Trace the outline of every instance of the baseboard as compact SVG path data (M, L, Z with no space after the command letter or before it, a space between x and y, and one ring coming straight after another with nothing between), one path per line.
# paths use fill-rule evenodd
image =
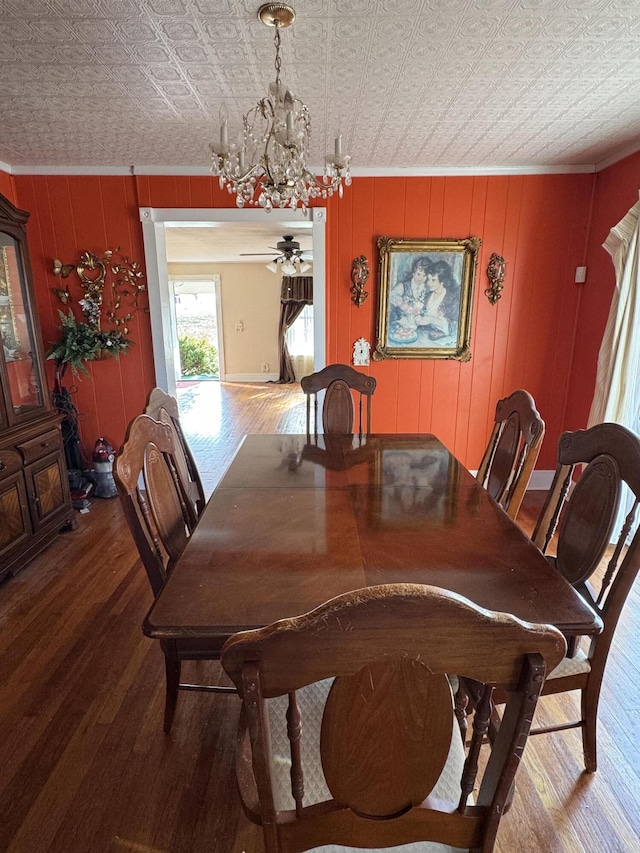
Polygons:
M279 374L273 373L261 373L249 374L226 374L224 381L228 382L247 383L263 383L271 381L275 382L279 379Z

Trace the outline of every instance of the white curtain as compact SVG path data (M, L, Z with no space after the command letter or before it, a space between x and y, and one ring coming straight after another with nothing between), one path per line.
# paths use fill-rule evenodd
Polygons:
M640 385L639 378L640 356L640 295L638 238L639 234L640 200L611 231L603 246L612 255L616 276L616 283L607 324L599 355L595 393L587 426L602 422L617 422L633 430L638 431L640 408Z
M639 256L640 200L616 226L612 228L603 246L612 257L616 276L616 284L609 315L599 355L595 393L588 421L588 426L603 422L617 422L638 433L640 426L640 303ZM630 495L623 498L614 529L619 529L631 505Z

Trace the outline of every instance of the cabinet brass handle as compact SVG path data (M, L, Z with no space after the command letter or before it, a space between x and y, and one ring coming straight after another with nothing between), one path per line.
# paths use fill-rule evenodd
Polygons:
M2 460L0 460L0 471L4 471L6 468L7 467L5 462Z

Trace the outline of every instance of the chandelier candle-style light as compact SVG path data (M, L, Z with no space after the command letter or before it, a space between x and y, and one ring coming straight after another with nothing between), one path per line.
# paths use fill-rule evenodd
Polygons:
M260 100L243 118L242 142L236 145L228 142L228 125L225 107L221 112L219 143L211 143L212 161L212 172L219 177L220 188L227 186L229 193L235 193L237 206L241 208L246 204L259 206L268 211L275 207L296 209L299 204L305 211L311 198L328 198L336 192L342 197L344 185L351 185L350 156L342 153L342 136L336 136L334 154L327 156L323 175L320 179L307 169L306 161L310 139L310 118L308 108L280 81L281 59L280 53L281 43L280 30L292 24L295 18L295 9L285 4L271 3L262 6L258 11L258 16L262 22L275 28L275 82L270 84L268 96Z

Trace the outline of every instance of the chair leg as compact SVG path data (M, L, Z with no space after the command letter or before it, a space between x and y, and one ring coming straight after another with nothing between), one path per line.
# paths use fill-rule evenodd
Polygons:
M181 662L178 657L165 650L166 691L165 700L164 725L164 733L169 734L171 730L176 708L179 688L181 669Z
M583 725L582 726L582 736L585 768L588 773L592 773L596 771L597 767L597 715L599 696L599 692L593 694L587 689L582 690L581 700Z

